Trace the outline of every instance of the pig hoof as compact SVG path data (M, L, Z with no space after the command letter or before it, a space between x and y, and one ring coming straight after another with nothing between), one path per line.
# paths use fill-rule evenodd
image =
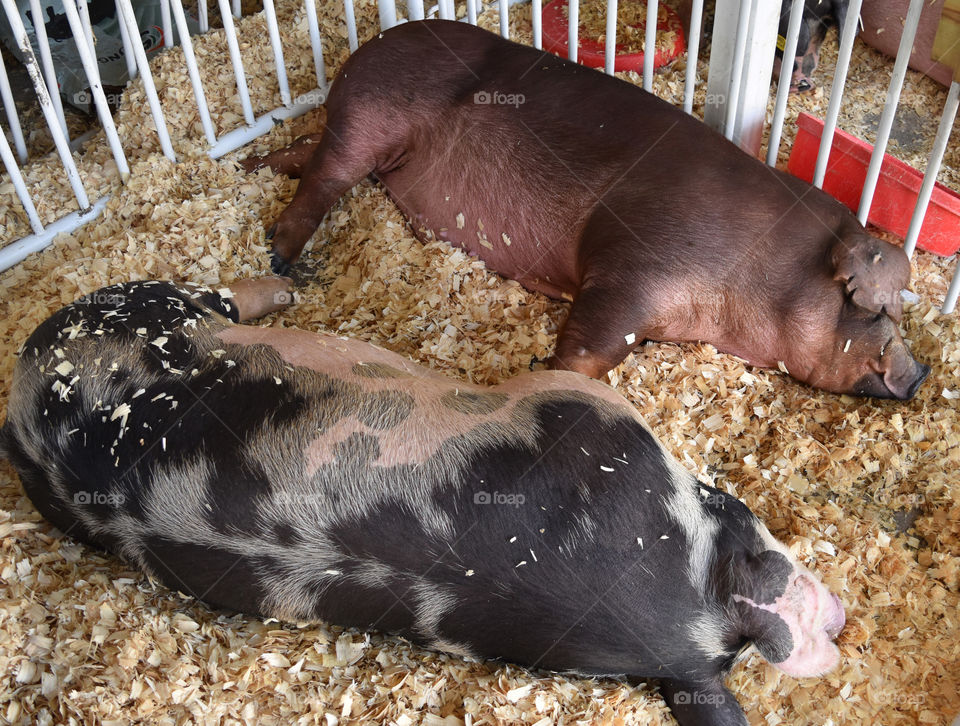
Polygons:
M284 276L288 276L291 269L291 264L276 252L271 254L271 270L275 275Z

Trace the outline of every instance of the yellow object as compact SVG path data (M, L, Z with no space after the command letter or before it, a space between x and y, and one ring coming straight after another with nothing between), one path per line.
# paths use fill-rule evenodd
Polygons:
M938 28L933 47L932 58L952 68L954 72L953 80L960 83L960 0L945 0Z

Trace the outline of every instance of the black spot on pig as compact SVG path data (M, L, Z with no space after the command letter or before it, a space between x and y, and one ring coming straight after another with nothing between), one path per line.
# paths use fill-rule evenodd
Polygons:
M186 593L213 605L235 611L235 603L243 603L245 612L263 614L262 605L266 592L263 582L264 576L277 571L279 563L269 556L250 557L224 549L200 544L177 541L161 536L149 536L144 539L141 555L150 571L170 588Z
M395 427L408 418L415 405L414 400L409 394L393 391L380 391L363 396L360 400L357 412L357 418L365 425L376 430L387 430Z
M273 524L273 533L275 538L281 545L292 547L306 542L306 540L298 530L291 524L287 522L277 522Z
M204 514L208 522L215 530L224 534L262 535L266 525L258 517L271 493L271 486L267 474L259 463L248 458L239 451L235 457L217 459L218 466L205 485L205 500Z
M368 363L362 362L354 365L351 370L353 374L361 377L378 379L397 378L406 378L411 376L407 373L388 365L374 362Z
M381 630L401 634L412 634L417 616L403 600L409 596L411 581L405 577L391 576L383 578L379 587L359 582L351 575L353 569L348 565L338 565L337 569L343 575L331 575L312 584L316 604L313 615L316 619L356 627Z
M501 393L482 393L465 391L451 390L442 395L440 401L443 406L464 414L475 415L483 415L492 413L501 408L509 399L508 395Z
M346 439L336 444L334 448L334 457L337 464L352 471L364 471L368 466L379 458L381 451L377 437L368 434L358 433L353 433Z

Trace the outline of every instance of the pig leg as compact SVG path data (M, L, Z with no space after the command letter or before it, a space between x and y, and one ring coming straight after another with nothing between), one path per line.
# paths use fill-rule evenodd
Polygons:
M742 709L735 697L719 680L706 683L687 683L679 681L660 681L660 691L680 726L747 726L748 722Z
M375 170L377 149L359 139L349 143L344 140L348 133L338 133L342 128L335 129L330 126L324 134L319 144L303 166L300 184L291 202L280 215L267 235L273 242L271 269L278 275L286 274L299 256L304 246L329 210L341 196Z
M266 277L243 279L232 284L229 289L233 294L232 301L237 309L239 322L255 319L288 306L293 300L291 291L292 283L291 278L267 276Z
M274 172L283 174L291 178L300 178L303 168L317 148L324 134L320 132L300 137L286 147L277 150L265 155L249 157L239 162L246 172L250 173L266 166L270 167Z
M604 285L588 285L580 289L569 315L559 334L555 352L548 361L548 366L553 369L572 370L594 378L600 378L624 359L637 344L644 339L645 333L638 328L636 311L644 309Z

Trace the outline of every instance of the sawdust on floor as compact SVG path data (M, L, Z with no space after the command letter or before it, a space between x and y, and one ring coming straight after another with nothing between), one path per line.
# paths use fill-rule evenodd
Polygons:
M637 406L666 445L688 468L743 499L794 552L842 596L849 622L839 641L844 657L840 669L820 679L790 679L753 656L734 669L730 682L753 724L946 724L960 709L958 594L960 583L960 323L937 312L953 263L922 252L915 257L913 287L921 301L907 308L902 326L918 358L934 368L915 400L905 403L863 400L813 391L777 372L754 369L708 345L644 344L610 375L611 383ZM0 720L14 724L94 723L301 724L313 723L480 724L672 724L655 690L602 680L566 677L495 663L473 663L416 647L396 638L321 625L297 626L220 613L148 581L117 559L71 542L43 521L23 494L10 465L1 462L0 484ZM248 178L230 162L207 159L180 52L176 49L156 61L159 84L180 164L163 159L138 85L131 88L116 119L133 167L131 181L122 187L101 140L77 156L92 195L113 194L102 217L0 276L0 401L5 405L15 352L36 325L61 305L109 283L154 277L220 283L269 271L264 230L290 199L296 183L261 171ZM493 383L527 369L531 359L547 357L567 308L486 271L482 263L442 243L420 244L377 184L363 182L337 203L306 252L297 304L263 324L335 331L373 342L463 379ZM853 133L882 98L891 62L858 44L840 125ZM215 32L196 43L206 88L221 131L241 118L222 34ZM261 112L279 105L263 18L255 15L239 23L255 107ZM277 2L293 89L303 92L313 87L304 13L296 3ZM69 190L53 160L28 169L28 181L42 193L41 215L49 221L71 207ZM911 73L904 101L933 125L946 92ZM345 27L335 9L321 9L326 61L331 74L347 56ZM321 123L322 109L280 126L235 157L278 147ZM0 185L0 240L6 242L28 233L8 182ZM819 75L822 90L791 99L791 119L800 110L824 113L832 48L828 38ZM684 60L656 77L660 95L681 101ZM376 3L357 2L361 38L375 33ZM529 37L529 5L511 13L512 36ZM955 186L959 144L952 144L944 181ZM496 13L486 13L481 24L496 28Z

